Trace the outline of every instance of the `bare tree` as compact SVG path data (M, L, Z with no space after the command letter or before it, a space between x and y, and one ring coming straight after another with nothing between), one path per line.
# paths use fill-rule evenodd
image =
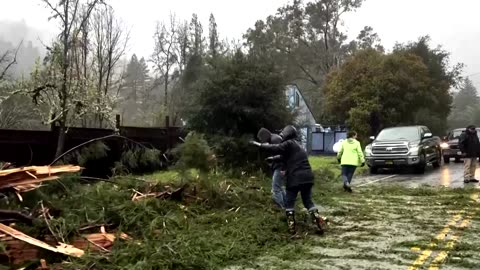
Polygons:
M64 0L60 1L56 4L52 4L53 0L42 0L48 7L52 13L51 19L59 20L61 24L61 32L59 36L61 44L62 56L60 59L61 65L61 72L62 78L59 87L56 88L60 104L58 113L53 121L59 122L59 134L57 143L56 156L62 154L64 148L66 127L69 111L72 109L69 105L71 97L70 92L72 73L71 59L74 43L85 26L92 12L96 5L103 2L103 0L89 0L85 1L77 0ZM84 12L81 12L83 8Z
M94 61L95 70L97 73L97 91L99 95L107 96L112 87L121 80L114 80L115 72L121 58L125 53L129 37L129 33L124 31L119 22L115 17L114 10L109 6L105 6L98 9L93 16L93 21L92 25L94 37L94 52L95 56ZM100 128L102 125L102 114L98 114Z
M156 71L160 72L161 76L163 80L164 92L164 108L167 109L168 107L168 91L171 80L172 74L177 63L178 58L176 52L177 51L176 46L178 43L178 31L175 16L171 14L169 26L164 23L157 23L156 30L154 36L155 44L154 51L151 58L151 62L153 62L155 66Z
M23 41L19 43L19 44L14 52L10 50L8 50L2 54L0 56L0 81L4 80L10 68L17 63L17 55L20 48L23 42Z

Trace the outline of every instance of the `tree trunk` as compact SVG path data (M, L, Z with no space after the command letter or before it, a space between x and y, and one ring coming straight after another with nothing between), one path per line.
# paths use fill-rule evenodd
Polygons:
M67 85L68 75L69 61L68 57L69 43L69 27L68 12L69 10L68 1L65 3L64 12L65 16L64 20L63 39L63 61L62 65L63 79L59 95L61 103L61 118L59 122L59 130L57 143L57 147L55 157L59 156L63 153L65 141L65 136L67 117L67 91L68 93Z
M55 157L56 158L62 154L64 149L65 141L66 133L65 135L66 128L64 123L60 123L60 125L58 131L58 135L56 152ZM62 120L61 122L63 122Z

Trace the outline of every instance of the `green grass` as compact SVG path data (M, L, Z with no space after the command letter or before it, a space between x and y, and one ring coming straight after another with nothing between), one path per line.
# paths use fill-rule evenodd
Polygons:
M337 161L336 156L309 156L309 161L313 170L326 169L330 169L336 173L336 174L340 174L341 168ZM363 175L367 173L368 171L368 167L366 166L364 167L358 167L356 171L356 175Z

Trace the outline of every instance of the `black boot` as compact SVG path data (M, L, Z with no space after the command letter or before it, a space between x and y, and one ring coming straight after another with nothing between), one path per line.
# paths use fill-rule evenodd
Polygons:
M296 234L296 227L295 216L295 212L293 211L286 211L287 223L289 233L293 235Z
M343 185L344 191L351 193L352 193L352 188L351 190L350 184L343 183L345 184Z
M316 210L311 210L310 213L312 220L317 227L317 231L319 234L323 234L326 228L326 220L320 216L318 209L314 209Z

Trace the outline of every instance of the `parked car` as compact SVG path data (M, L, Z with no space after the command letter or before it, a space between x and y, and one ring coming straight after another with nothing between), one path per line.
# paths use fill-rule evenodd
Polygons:
M444 142L440 145L443 151L443 159L445 163L449 163L451 158L455 158L455 162L459 162L463 157L463 155L459 149L459 138L462 133L465 132L466 128L456 128L458 129L451 130L443 139ZM477 128L477 133L480 138L480 128Z
M427 164L431 163L435 169L441 166L442 152L440 145L440 140L434 138L428 127L424 126L402 126L398 127L385 128L379 133L377 137L371 137L372 143L366 146L365 150L366 162L369 167L372 174L377 173L380 168L413 168L416 173L424 173Z

